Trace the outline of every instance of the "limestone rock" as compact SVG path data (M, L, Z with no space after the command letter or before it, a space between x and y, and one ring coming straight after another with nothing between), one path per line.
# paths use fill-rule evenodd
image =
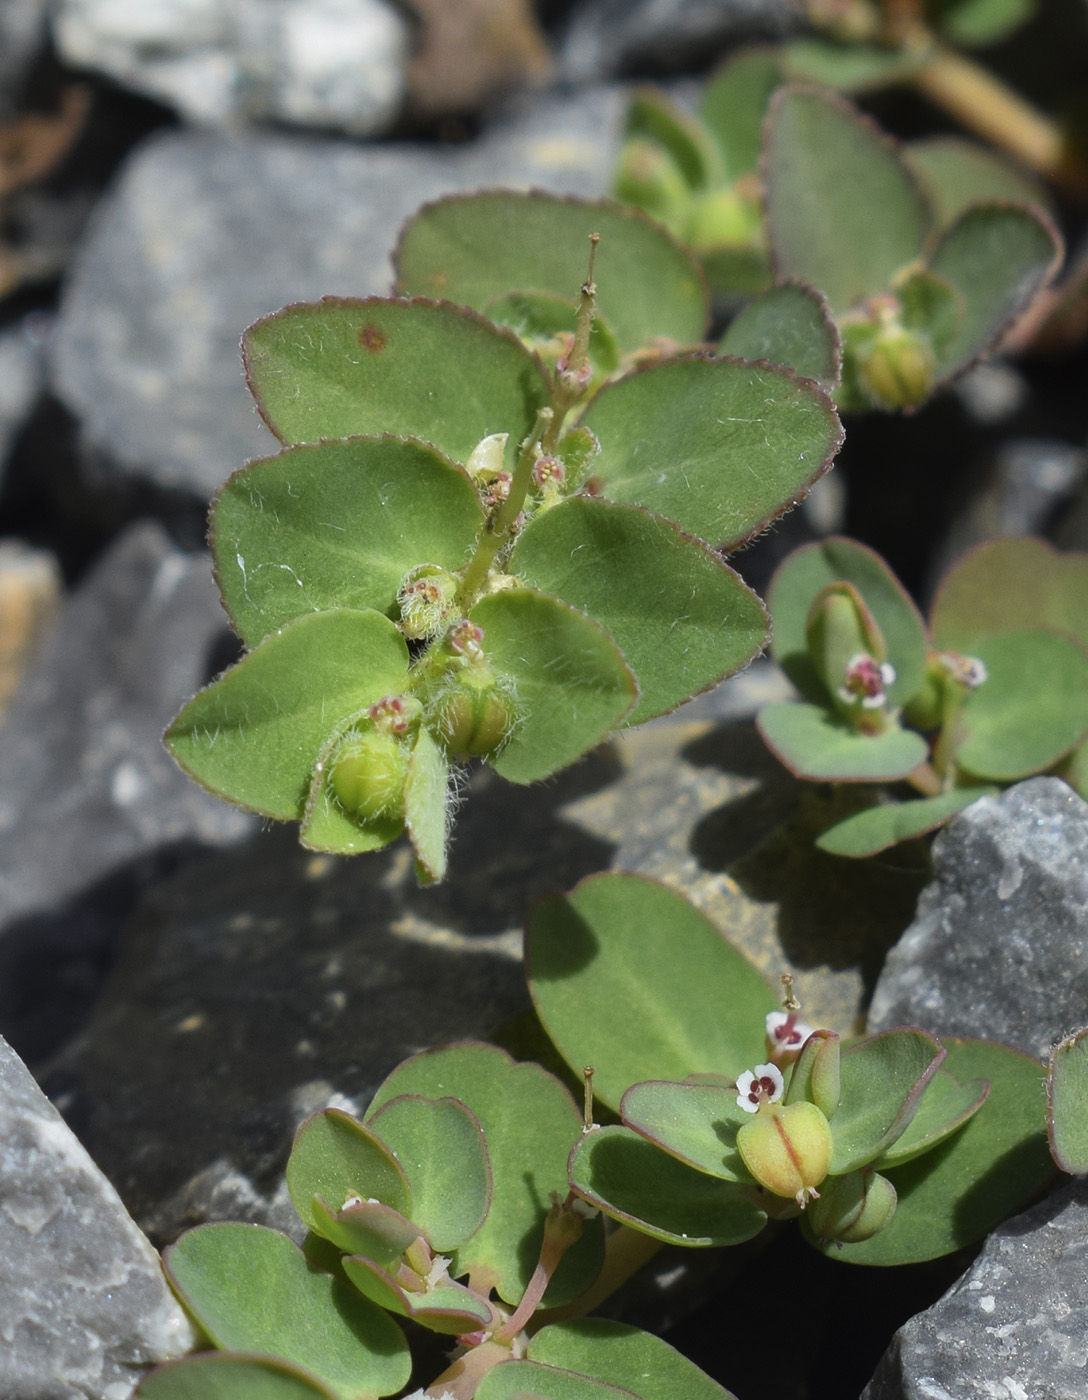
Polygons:
M125 1400L147 1366L185 1353L193 1344L192 1328L163 1278L157 1255L124 1210L116 1194L6 1042L0 1039L0 1393L8 1400Z
M984 798L956 817L934 842L934 879L920 897L916 917L890 954L875 989L868 1022L873 1031L911 1023L936 1033L998 1040L1041 1058L1072 1027L1083 1025L1088 1004L1088 804L1058 778L1044 777L1029 779L994 798Z
M1084 1400L1088 1395L1088 1274L1088 1183L1080 1179L995 1231L972 1266L945 1296L898 1331L861 1400L995 1400Z

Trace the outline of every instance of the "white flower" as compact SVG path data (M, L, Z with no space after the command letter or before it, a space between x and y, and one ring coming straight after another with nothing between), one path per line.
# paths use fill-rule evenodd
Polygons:
M814 1033L814 1028L795 1019L795 1013L784 1011L775 1011L768 1014L765 1022L767 1036L774 1050L799 1051L807 1039Z
M762 1064L755 1066L754 1071L746 1071L737 1078L737 1105L746 1112L755 1114L763 1103L772 1103L778 1101L783 1093L784 1085L783 1076L777 1066L772 1064Z
M887 703L885 691L896 679L895 669L889 662L879 663L867 652L859 652L850 658L845 669L844 683L838 690L839 697L847 704L860 702L862 709L880 709Z

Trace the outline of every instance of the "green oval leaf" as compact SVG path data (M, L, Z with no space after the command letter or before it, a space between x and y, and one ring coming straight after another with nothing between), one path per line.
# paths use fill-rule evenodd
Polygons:
M915 175L931 203L939 226L948 226L970 205L983 202L1010 201L1047 207L1047 198L1041 185L999 154L972 141L950 136L940 136L911 142L903 148L902 156Z
M789 41L783 45L782 59L785 75L792 81L814 82L849 93L860 93L889 84L906 80L929 56L930 47L914 50L850 42L840 42L816 37Z
M1038 1062L1031 1057L1003 1046L980 1041L946 1039L944 1069L961 1081L984 1077L992 1086L987 1101L965 1126L931 1151L885 1173L899 1196L897 1210L889 1225L866 1242L831 1248L830 1256L843 1262L885 1266L926 1261L973 1243L1022 1206L1043 1186L1054 1171L1045 1136L1044 1096Z
M1009 781L1046 769L1076 746L1088 732L1088 655L1070 639L1049 632L1026 630L978 639L972 650L986 665L988 678L965 700L960 718L954 760L963 770L982 778Z
M508 1304L518 1302L535 1268L552 1191L567 1195L566 1161L572 1143L579 1135L582 1119L567 1089L538 1065L516 1063L508 1054L492 1046L461 1044L416 1055L399 1066L381 1086L368 1112L368 1122L388 1100L406 1093L434 1097L453 1096L465 1104L479 1120L488 1146L493 1178L492 1206L481 1228L455 1251L451 1273L458 1277L471 1271L474 1283L491 1284ZM558 1305L583 1292L597 1275L603 1255L603 1237L597 1225L588 1221L581 1238L564 1257L546 1295L549 1305Z
M684 536L673 524L639 509L579 496L571 498L534 518L520 536L508 567L524 581L589 614L608 631L637 677L641 698L625 722L633 725L665 712L745 666L767 642L768 620L761 602L710 549Z
M777 662L806 698L823 705L831 699L809 656L806 628L811 607L817 595L828 585L842 581L853 585L876 621L887 645L887 660L894 666L896 677L886 688L891 705L904 705L922 685L926 662L926 641L923 621L914 603L880 556L872 549L846 537L832 536L792 552L774 574L768 593L774 628L772 651Z
M941 8L940 27L951 43L965 47L990 45L1004 38L1030 18L1037 8L1038 0L952 0Z
M315 1396L328 1400L339 1400L339 1393L321 1384L302 1369L280 1362L240 1355L227 1355L208 1353L161 1365L143 1377L133 1394L143 1400L314 1400Z
M610 1126L593 1129L579 1140L571 1154L569 1168L571 1185L579 1194L613 1218L662 1241L689 1247L720 1247L744 1242L758 1234L766 1222L766 1215L751 1203L742 1187L688 1166L625 1126Z
M258 1225L223 1223L200 1226L182 1235L165 1253L164 1266L171 1281L204 1331L220 1348L278 1358L303 1367L343 1400L364 1400L396 1390L407 1382L412 1367L407 1345L397 1326L383 1313L336 1279L312 1267L292 1241L278 1232Z
M626 1125L673 1156L702 1172L722 1180L751 1183L751 1178L736 1149L736 1131L751 1116L738 1106L736 1089L716 1085L649 1081L630 1086L621 1100L621 1115Z
M1055 1047L1050 1058L1047 1075L1047 1127L1051 1153L1056 1164L1065 1172L1080 1174L1088 1172L1088 1030L1082 1030L1066 1038Z
M890 139L846 101L824 90L788 87L777 92L769 108L764 137L765 208L773 262L779 278L800 279L820 289L836 314L889 287L897 272L920 255L929 226L929 213L913 178Z
M589 202L536 192L529 194L501 190L449 197L423 207L404 227L394 258L398 293L443 297L482 311L492 299L514 290L553 293L566 298L576 296L587 275L590 233L601 235L594 273L597 306L614 332L624 354L661 337L685 346L701 339L707 319L706 295L697 263L661 226L610 201Z
M548 402L548 387L540 364L515 336L464 308L425 300L327 298L319 303L291 305L259 321L244 334L243 349L248 381L264 421L284 444L382 433L425 440L454 461L464 462L484 436L507 431L510 466L517 446L533 426L538 408Z
M930 619L935 645L942 648L968 653L981 636L1026 628L1064 631L1088 647L1088 553L1060 553L1045 540L1029 537L1009 537L987 542L958 559L940 581Z
M841 337L822 293L804 283L783 282L767 290L744 307L731 322L718 344L716 354L750 360L762 360L785 367L800 375L813 379L826 391L835 388L841 378L842 362Z
M592 472L609 500L638 504L679 524L682 529L724 549L741 543L801 499L830 462L841 442L841 428L829 398L814 384L796 379L788 370L726 359L686 358L659 363L605 386L589 405L582 419L602 444Z
M601 742L629 713L638 699L637 681L612 640L600 625L560 600L534 590L516 587L487 596L471 609L469 618L483 629L485 654L497 673L513 681L518 721L508 741L489 761L502 776L517 784L538 781L566 766Z
M548 1034L576 1075L587 1065L595 1066L594 1090L614 1110L630 1084L652 1079L681 1080L693 1072L738 1073L764 1056L764 1019L776 998L764 978L712 923L682 896L645 877L606 873L586 878L568 894L545 897L531 913L526 929L526 958L531 995ZM623 1015L607 1014L607 1008L623 1007Z
M937 370L943 378L958 372L992 348L1055 272L1061 257L1061 241L1049 219L1039 209L997 204L971 206L938 236L926 260L930 270L948 281L962 297L963 313L959 328L938 351Z
M989 1082L983 1079L975 1079L961 1084L943 1069L938 1070L923 1091L915 1113L906 1129L891 1146L883 1151L875 1163L881 1172L890 1167L903 1164L932 1149L962 1127L983 1105L989 1093Z
M501 1363L486 1374L475 1391L475 1400L634 1400L634 1392L571 1371L526 1360L514 1360Z
M341 1260L342 1271L360 1293L378 1307L399 1316L410 1318L431 1330L441 1334L455 1336L489 1325L493 1316L491 1306L466 1287L446 1279L420 1292L406 1290L384 1269L369 1258L348 1255Z
M321 1235L323 1219L312 1207L316 1197L335 1213L353 1198L378 1200L409 1219L412 1215L412 1196L408 1179L388 1147L366 1126L342 1110L327 1109L306 1119L296 1133L286 1170L287 1187L296 1210L310 1229Z
M979 785L950 790L933 797L903 802L885 802L859 812L827 829L815 841L817 847L830 853L850 857L864 857L877 853L898 843L927 833L946 823L951 817L982 797L997 792L993 786Z
M367 1122L372 1131L390 1150L408 1179L412 1197L412 1217L435 1251L449 1253L476 1232L487 1215L491 1193L491 1174L486 1144L478 1118L456 1098L429 1099L416 1095L403 1095L388 1101Z
M165 742L178 764L202 785L236 803L280 820L299 819L303 812L317 758L337 723L386 695L402 690L406 678L408 655L404 639L390 620L373 611L337 610L300 616L269 637L184 707L165 735Z
M659 1338L625 1324L600 1318L591 1318L545 1326L531 1341L526 1353L530 1359L550 1365L560 1366L630 1389L643 1400L735 1400L732 1396L684 1356Z
M485 519L480 497L465 471L423 443L387 437L351 439L292 447L274 457L249 463L226 482L213 502L211 538L216 574L227 610L248 647L297 616L333 608L374 609L398 620L397 591L407 571L424 562L452 570L462 568Z
M786 701L765 706L758 714L757 725L763 740L779 760L796 776L818 781L864 782L887 781L905 777L926 760L928 749L925 741L919 734L892 725L881 734L862 733L822 706Z
M843 1051L840 1061L840 1103L833 1120L833 1146L830 1173L842 1175L875 1161L904 1134L917 1110L919 1099L946 1055L939 1041L923 1031L905 1027L874 1035Z
M773 50L752 48L737 52L711 76L704 88L699 105L699 115L717 143L722 167L722 180L730 184L758 170L763 122L771 95L781 81L777 54Z
M723 180L718 152L708 131L691 113L671 102L661 93L651 87L635 92L628 108L625 121L624 140L634 137L649 138L667 151L692 190L700 190Z

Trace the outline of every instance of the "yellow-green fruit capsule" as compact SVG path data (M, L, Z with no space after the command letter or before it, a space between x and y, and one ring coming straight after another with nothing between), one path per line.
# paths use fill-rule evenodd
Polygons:
M897 1206L897 1194L891 1182L869 1167L839 1177L829 1178L809 1211L808 1222L816 1238L824 1241L842 1243L859 1243L872 1237L890 1222Z
M516 719L516 714L511 698L498 687L488 668L484 668L481 675L469 670L458 676L443 692L435 709L438 732L447 751L453 758L484 757L497 751L509 736Z
M391 733L374 730L348 736L330 759L330 784L337 800L348 813L364 821L402 814L405 783L408 765L408 750L403 741Z
M798 1102L792 1104L764 1103L751 1121L744 1123L737 1132L737 1148L745 1166L757 1182L776 1195L795 1199L803 1208L809 1199L819 1194L816 1189L825 1179L830 1163L832 1142L830 1127L823 1113L812 1103Z
M936 363L932 348L926 340L906 328L890 325L881 329L869 343L858 350L857 376L864 393L875 406L889 409L918 407L929 396L934 383Z

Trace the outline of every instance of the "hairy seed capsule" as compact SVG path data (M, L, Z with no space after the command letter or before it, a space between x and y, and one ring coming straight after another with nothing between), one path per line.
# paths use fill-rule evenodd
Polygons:
M516 712L510 697L496 683L487 668L482 675L470 670L456 677L442 693L436 707L436 719L438 731L449 754L454 758L485 757L497 751L509 736L516 719Z
M347 737L330 761L330 784L337 800L348 813L364 821L401 815L403 811L404 790L408 764L408 750L405 744L392 733L372 730Z

